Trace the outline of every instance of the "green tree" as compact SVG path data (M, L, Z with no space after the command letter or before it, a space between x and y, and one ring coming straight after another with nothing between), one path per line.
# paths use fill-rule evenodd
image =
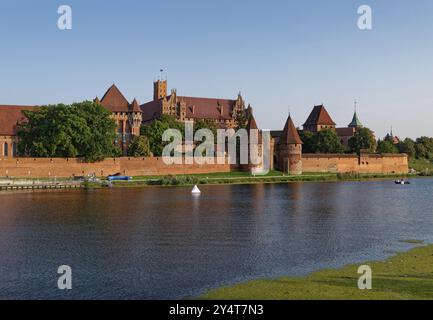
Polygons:
M302 149L303 153L316 153L317 151L317 147L316 143L315 134L309 131L304 130L300 132L300 137L303 143Z
M391 154L398 153L398 151L397 147L388 140L380 140L378 141L377 152L380 153L389 153Z
M116 127L115 122L110 118L111 113L100 105L86 100L85 102L68 105L60 104L40 107L34 110L22 111L28 120L18 125L18 132L19 141L18 146L18 151L20 155L26 155L34 157L79 157L83 158L87 161L98 161L102 160L106 157L119 155L119 150L113 143L116 137L115 129Z
M322 130L315 134L315 138L316 152L319 153L341 153L345 152L345 148L344 147L341 143L335 131L334 130L326 129L327 130Z
M152 156L152 153L150 149L149 139L145 136L137 136L139 137L135 137L131 143L128 148L128 156L135 157L147 157Z
M217 134L217 130L218 128L215 122L215 121L208 119L203 120L199 119L194 121L194 135L198 130L203 129L209 129L213 134L216 140Z
M351 138L350 138L348 142L349 146L349 150L358 154L360 154L362 150L365 150L369 152L375 152L377 144L373 132L368 128L363 127L365 128L360 128L356 130L355 135Z
M163 142L162 139L163 133L168 129L176 129L180 131L183 137L184 135L184 124L177 121L175 117L167 115L163 115L158 119L154 120L150 125L145 125L141 126L141 135L145 136L148 139L151 151L154 156L162 156L163 147L169 143L167 142Z
M417 158L424 159L433 159L433 138L423 136L417 139L416 140L416 146L415 144L416 154Z
M416 154L415 141L409 138L406 138L405 140L398 143L397 148L400 154L401 153L405 153L411 158L415 157Z

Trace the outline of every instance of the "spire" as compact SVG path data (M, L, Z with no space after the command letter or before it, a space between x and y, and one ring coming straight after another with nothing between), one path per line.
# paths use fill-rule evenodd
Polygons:
M262 138L261 133L258 127L255 119L252 113L251 113L249 117L248 123L246 129L248 132L248 133L252 130L258 130L258 143L261 144Z
M290 115L289 115L287 120L281 137L279 143L280 145L297 144L301 144L303 143L295 126Z
M100 101L97 95L96 97L93 101L95 102L93 103L100 104Z
M138 102L134 97L134 99L131 104L131 108L133 112L141 112L141 110Z

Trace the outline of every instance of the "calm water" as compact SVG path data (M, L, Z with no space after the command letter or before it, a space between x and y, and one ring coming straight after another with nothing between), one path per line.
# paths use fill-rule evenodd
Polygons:
M389 181L371 182L315 183L280 185L227 186L204 186L200 197L192 197L189 188L108 189L92 191L79 191L0 193L0 298L120 298L137 299L182 298L199 295L209 289L224 285L261 277L275 277L285 275L302 275L324 267L335 267L372 259L380 259L410 247L401 240L418 239L433 243L433 179L418 179L409 186L398 186ZM71 265L73 273L73 290L66 292L57 289L57 267L64 264Z

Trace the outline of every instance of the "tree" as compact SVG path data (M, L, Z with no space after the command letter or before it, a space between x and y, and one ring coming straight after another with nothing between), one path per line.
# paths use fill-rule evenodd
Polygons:
M300 132L300 137L303 143L302 149L303 153L316 153L317 147L316 143L315 134L309 131L304 130Z
M398 153L398 151L397 147L388 140L379 140L378 143L377 152L380 153L389 153L391 154Z
M207 129L211 131L215 138L216 140L217 134L217 130L218 128L215 122L215 121L208 119L203 120L199 119L194 121L194 135L199 130L203 129Z
M137 136L139 137L135 137L131 143L128 148L128 156L135 157L147 157L152 156L152 153L150 149L149 139L145 136Z
M40 107L34 110L22 111L28 120L18 125L18 135L19 139L18 148L19 155L26 155L34 157L78 157L83 158L87 161L98 161L102 160L106 157L118 155L120 151L114 144L116 136L115 128L116 128L115 122L110 118L111 113L100 105L86 100L85 102L68 105L60 104Z
M341 143L335 131L334 130L326 129L327 130L322 130L315 134L315 140L316 152L319 153L343 153L345 150L344 146Z
M416 140L416 146L415 144L416 154L417 158L422 159L433 159L433 138L423 136L417 139Z
M411 158L415 157L416 153L415 143L412 139L408 138L405 139L405 140L398 143L397 146L399 153L405 153Z
M376 140L373 133L370 129L366 128L361 128L357 129L354 136L350 138L348 142L350 151L359 154L361 153L361 150L365 150L369 152L375 152L377 144L376 145Z
M180 131L183 137L184 135L184 124L177 121L175 117L167 115L163 115L158 119L154 120L150 125L145 125L141 126L141 135L145 136L148 140L150 146L150 150L153 155L158 157L162 155L163 147L170 142L163 142L162 139L163 133L168 129L175 129Z

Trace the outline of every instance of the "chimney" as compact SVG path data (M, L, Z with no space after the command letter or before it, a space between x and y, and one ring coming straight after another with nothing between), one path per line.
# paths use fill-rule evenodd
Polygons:
M195 114L195 107L196 106L192 105L192 114Z
M220 107L220 113L222 117L223 115L224 109L222 105Z

